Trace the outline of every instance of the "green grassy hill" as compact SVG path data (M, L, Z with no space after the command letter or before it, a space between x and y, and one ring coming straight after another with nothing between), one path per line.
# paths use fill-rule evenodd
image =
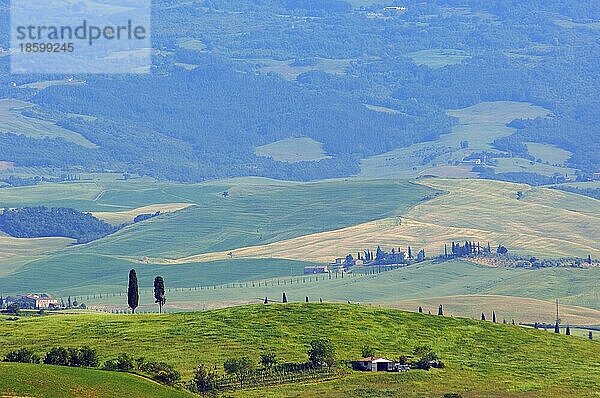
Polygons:
M0 355L15 347L29 347L41 353L56 345L69 346L89 345L98 349L104 360L123 351L148 358L170 362L188 379L198 363L221 366L226 358L247 354L257 361L261 352L273 349L281 361L305 361L308 342L317 337L328 337L334 344L340 361L360 357L362 345L369 344L379 355L396 358L403 354L410 354L416 346L430 345L448 366L444 369L427 372L414 370L405 374L374 375L354 372L342 380L306 385L294 385L240 392L233 395L241 397L346 397L362 396L383 397L439 397L446 392L460 392L466 397L595 397L600 387L600 347L598 342L572 336L557 335L532 329L456 318L434 316L356 305L300 304L239 307L206 312L159 315L63 315L25 318L0 322L0 334L3 338ZM0 383L0 396L16 388L11 378L3 377Z
M195 396L189 393L168 388L140 377L129 374L96 370L64 367L41 365L0 363L0 396L13 398L22 397L57 398L113 398L118 397L141 398L189 398Z

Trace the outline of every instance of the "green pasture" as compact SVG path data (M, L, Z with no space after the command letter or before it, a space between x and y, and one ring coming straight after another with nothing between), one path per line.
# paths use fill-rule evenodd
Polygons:
M258 390L238 392L235 396L277 397L294 396L315 396L342 397L364 395L367 390L371 396L410 397L440 397L443 393L460 392L469 397L558 397L562 396L593 397L600 386L600 352L597 342L573 336L555 335L544 331L464 319L403 312L398 310L350 305L311 304L271 304L239 307L205 312L156 315L63 315L21 318L16 321L0 321L0 334L5 337L0 352L5 353L13 347L28 347L41 354L55 345L70 346L90 345L98 350L103 360L124 351L134 355L171 363L188 379L199 362L220 369L225 359L246 354L258 362L260 352L273 351L281 361L305 361L309 342L314 338L327 337L333 341L339 360L351 360L360 357L363 345L369 345L381 356L394 358L411 353L416 346L429 345L447 365L445 369L427 372L414 370L404 374L377 375L353 373L341 380L304 385L290 385ZM0 383L0 395L17 387L11 378L4 377Z

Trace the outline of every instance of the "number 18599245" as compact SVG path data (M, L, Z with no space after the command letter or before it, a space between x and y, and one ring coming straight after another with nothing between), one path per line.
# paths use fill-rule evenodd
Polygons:
M74 51L74 43L34 43L20 43L19 47L21 52L26 53L70 53Z

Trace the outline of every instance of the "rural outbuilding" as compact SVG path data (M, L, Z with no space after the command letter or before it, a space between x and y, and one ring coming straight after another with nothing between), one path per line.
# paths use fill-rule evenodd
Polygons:
M393 361L378 357L370 357L368 358L363 358L355 361L355 365L357 369L365 371L379 372L382 371L394 371L394 363Z

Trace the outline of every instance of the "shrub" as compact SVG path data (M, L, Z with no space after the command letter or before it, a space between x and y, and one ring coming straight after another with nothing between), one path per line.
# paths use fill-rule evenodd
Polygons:
M162 362L158 362L146 361L142 358L138 358L137 363L138 369L143 372L147 373L152 376L152 378L164 384L173 385L180 381L181 377L180 373L174 369L172 365Z
M105 361L103 368L106 370L115 371L121 371L130 372L134 370L135 364L135 359L127 354L122 353L116 358Z
M278 363L277 362L276 354L271 352L269 353L265 353L260 355L260 361L261 365L265 368L270 368L274 365Z
M97 352L93 349L86 346L87 347L82 347L79 351L79 360L80 366L87 367L95 367L99 366L99 360Z
M45 364L54 365L65 366L69 366L70 362L70 355L68 350L62 347L54 347L47 353L43 361Z
M5 357L4 360L6 362L31 363L39 363L40 357L31 350L27 348L21 348L21 349L9 352Z

